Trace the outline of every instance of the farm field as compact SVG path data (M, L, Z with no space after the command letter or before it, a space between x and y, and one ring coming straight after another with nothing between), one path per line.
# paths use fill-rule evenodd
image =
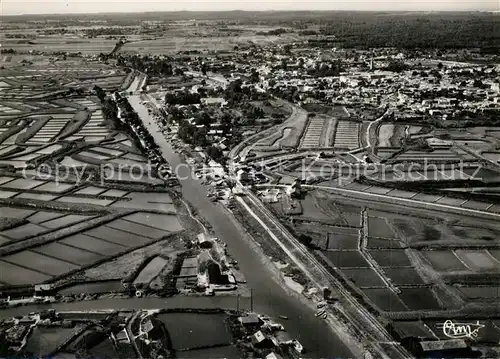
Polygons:
M369 252L372 258L382 267L411 267L411 262L404 250L396 250L392 249L390 250L379 250L377 251L373 250Z
M147 166L147 159L133 144L132 138L126 133L107 127L99 100L91 91L81 94L69 93L66 88L74 83L84 84L87 80L91 86L98 84L106 88L119 88L126 77L123 71L100 63L63 60L54 65L39 66L37 57L33 57L34 65L21 68L10 67L6 76L0 69L0 83L5 84L16 98L1 103L0 112L0 199L10 199L0 210L2 225L0 229L0 281L3 287L31 286L49 281L54 282L66 277L77 278L95 266L100 267L111 258L115 260L105 269L111 273L121 257L137 249L186 230L186 224L180 217L170 191L163 180L157 179L151 172L150 181L137 177L133 183L128 182L130 175L124 167L117 179L99 173L100 166L112 167L126 164L152 172ZM51 51L67 44L47 41L32 45L33 49L45 46L54 46ZM101 53L108 43L99 41L102 48L94 47L98 42L89 40L85 43ZM160 247L169 256L172 247ZM131 260L130 271L140 264ZM89 276L91 289L93 280L101 278ZM79 41L71 46L86 46ZM45 172L39 171L40 166L45 166ZM109 42L109 52L115 44ZM82 52L95 50L82 48ZM0 99L6 93L0 91ZM79 285L87 284L79 279Z
M392 239L378 238L368 237L367 242L368 240L367 247L369 249L400 249L405 245L400 240L396 239Z
M332 250L344 250L357 249L359 244L359 231L351 229L345 231L341 231L338 229L331 229L328 233L326 247L325 249Z
M401 146L401 142L405 135L405 129L408 127L405 125L384 123L378 127L378 132L377 147L382 148L388 147L389 148L397 148ZM417 134L422 128L418 126L409 126L408 132L411 134Z
M349 206L337 201L333 201L326 196L321 192L315 192L317 191L309 193L311 194L298 201L301 207L301 213L292 215L295 218L305 222L316 222L331 226L346 227L360 227L360 208L355 206ZM282 197L281 202L285 201Z
M153 242L147 245L143 245L138 248L131 250L130 249L124 254L105 262L99 262L100 264L90 267L82 271L82 276L87 282L104 281L120 281L125 277L130 280L136 279L139 274L137 270L141 268L143 264L147 263L160 254L169 259L168 263L169 267L171 263L170 259L175 257L183 248L178 236L174 236L163 240ZM134 278L129 277L134 274Z
M48 311L40 310L11 318L5 317L3 327L11 333L17 330L24 343L20 350L10 350L23 357L34 356L60 358L90 357L95 358L134 358L137 352L133 348L139 348L140 355L144 355L152 348L151 341L153 340L155 350L162 353L171 353L180 358L214 358L223 357L234 358L241 357L241 348L235 344L236 340L251 342L245 335L254 333L253 329L242 328L242 333L235 332L234 327L238 325L236 313L217 309L206 309L194 307L190 308L167 309L159 308L150 310L142 309L131 310L121 309L113 309L102 311ZM143 329L149 331L149 338L144 340L139 336L135 338L134 343L121 339L129 337ZM282 341L289 340L290 336L283 332L272 335ZM248 312L242 310L239 315L246 316ZM110 317L116 326L110 325ZM14 343L8 338L5 343Z
M337 124L334 141L334 147L337 149L345 149L350 150L355 149L359 147L359 138L360 124L356 122L340 120Z
M38 37L35 42L31 44L27 43L20 43L14 40L9 40L3 41L3 46L7 48L11 48L19 52L27 52L31 51L50 52L59 51L76 53L77 52L81 52L87 54L92 54L107 53L111 51L117 41L111 40L107 40L102 38L90 39L83 39L79 38L67 39L61 42L61 38L57 36L53 36L51 37Z
M253 150L260 151L258 150L279 149L294 148L298 147L301 138L305 130L307 123L307 111L300 109L295 112L272 134L257 141Z
M453 251L423 251L422 254L425 259L432 265L435 270L445 272L463 271L467 271L467 268L463 262L457 257Z
M434 174L440 179L445 179L456 178L465 180L470 179L479 179L479 176L489 176L492 181L496 181L498 176L496 172L483 169L481 171L469 169L465 169L461 171L456 170L453 174L446 171L441 171L435 174L432 171L427 172L427 177L419 173L418 176L413 171L409 177L402 176L401 172L393 177L391 172L383 174L384 180L388 182L387 187L356 182L349 178L339 177L319 184L323 187L342 188L355 191L379 195L383 195L393 198L409 199L419 201L425 203L435 203L443 205L468 209L479 210L488 213L500 213L499 206L484 198L477 200L470 200L456 195L457 192L462 193L470 193L493 194L497 192L496 187L477 187L469 189L457 188L459 189L448 188L444 188L437 194L430 194L425 190L421 192L418 189L414 190L408 190L396 189L389 187L391 182L403 184L408 181L404 178L409 178L410 182L414 180L419 176L419 180L432 180ZM370 173L367 178L377 179L377 176L383 177L376 173ZM308 171L313 174L314 166ZM322 172L323 175L328 175L329 173ZM474 178L470 178L473 173Z
M334 204L323 203L320 199L312 196L307 196L306 198L300 201L300 203L302 210L302 215L297 217L305 220L318 221L326 223L329 223L333 225L344 224L345 220L344 222L342 215L339 210L335 208Z
M379 308L384 312L401 312L424 311L434 311L441 310L442 308L434 296L432 288L403 288L400 294L396 294L387 289L379 288L372 288L368 287L362 289L363 293Z
M325 120L322 118L315 116L309 120L305 133L302 139L302 143L301 148L311 148L320 147L320 141L322 133Z
M387 267L389 268L384 268L384 270L389 278L390 278L395 285L415 285L424 284L423 280L418 274L415 269L411 268L407 268Z
M89 282L88 283L71 285L58 290L58 294L65 297L72 296L84 295L88 293L100 294L101 293L111 293L115 292L118 293L124 291L123 283L119 280L115 281Z
M290 40L290 36L267 36L251 35L233 36L224 38L212 37L203 38L197 37L185 37L181 35L180 36L170 37L151 40L147 40L129 43L124 46L121 51L125 53L130 52L136 53L145 51L153 55L170 54L174 54L180 51L189 50L231 50L236 46L244 44L250 41L258 43L262 45L273 43L284 43Z
M73 328L47 327L37 326L33 331L29 337L29 339L26 344L25 350L30 353L35 353L40 356L43 357L49 356L53 350L64 344L74 336L84 329L84 325L78 325Z
M362 290L365 295L381 310L385 312L394 312L407 311L407 308L399 297L393 292L386 288L370 288Z
M371 269L365 268L343 268L342 273L346 275L349 280L353 282L357 287L362 288L381 287L385 287L385 283L382 280L377 274L376 272Z
M368 222L369 236L371 237L392 238L396 238L396 234L392 228L390 227L385 218L373 217L369 217Z
M470 269L473 271L489 271L500 272L500 263L486 250L465 250L459 249L455 251L455 254L460 260L463 263Z
M336 267L343 268L369 268L369 265L358 251L333 251L329 250L324 252L326 256Z
M499 337L500 224L494 220L500 213L500 127L473 125L493 123L498 110L498 88L485 35L475 39L478 50L457 51L453 46L407 52L397 30L390 39L378 34L389 45L351 46L353 34L346 21L333 21L311 11L304 22L296 11L288 24L280 13L186 14L182 12L126 16L115 22L113 14L85 17L31 16L20 24L7 15L0 59L0 289L5 313L35 313L33 308L75 310L61 315L44 310L35 329L18 315L10 324L27 329L29 341L17 340L32 356L111 358L289 358L297 346L252 337L253 325L228 308L264 309L292 324L285 334L278 330L275 338L284 339L293 334L307 348L303 357L407 357L396 348L399 342L420 352L416 341L445 339L444 320L453 319L458 331L476 324L495 347ZM197 178L173 178L184 164L193 169ZM0 332L7 342L21 331L3 332L8 322L2 321ZM389 11L372 21L395 25ZM465 343L476 350L475 332L467 333ZM445 25L458 26L466 15L461 14ZM362 27L373 26L366 14L350 14L363 17ZM131 308L113 312L96 310L119 306ZM266 212L249 192L253 192L272 213ZM311 308L301 306L301 295L311 301ZM412 14L405 14L405 27L412 24ZM57 331L50 321L64 318ZM262 326L265 337L275 329ZM475 24L478 13L466 25ZM195 309L200 302L208 309Z
M469 299L484 300L486 301L491 300L498 300L500 293L500 286L468 286L466 287L459 287L458 290L463 294L465 298Z
M478 303L492 303L498 295L487 275L499 274L500 268L498 243L496 239L500 233L499 225L491 222L483 226L470 219L450 220L444 222L438 218L418 215L409 211L398 212L385 209L381 206L363 203L363 207L356 208L357 201L347 204L340 201L338 197L319 190L308 192L302 203L319 203L321 208L329 208L328 213L335 215L336 210L342 218L356 215L356 226L350 227L354 222L340 222L334 225L322 221L320 212L316 206L303 206L305 216L309 213L317 213L313 217L318 219L314 222L299 222L294 225L295 232L311 236L318 257L323 259L324 264L344 276L349 282L351 287L361 291L370 305L391 317L398 316L397 312L418 313L425 311L439 311L443 309L460 308L468 300ZM490 289L481 294L477 286L470 285L465 289L453 284L467 281L467 275L483 275ZM437 288L435 282L440 283L446 291ZM478 245L484 245L485 249L473 248ZM448 250L445 246L453 246Z
M149 262L143 270L142 270L134 281L134 284L147 284L151 282L156 276L158 276L161 271L168 263L168 261L160 257L155 257Z
M399 296L406 306L411 310L417 311L420 310L440 310L442 307L438 302L430 288L404 288Z
M320 148L325 149L331 147L333 143L337 124L337 120L331 117L328 117L324 115L317 115L317 114L309 118L307 127L301 141L300 149L309 149Z
M483 324L484 326L483 330L478 333L478 339L485 342L494 341L499 334L498 323L499 325L499 320L497 317L489 318L483 316L479 316L476 320ZM425 320L424 323L439 339L445 339L446 337L443 332L442 327L442 322L435 320Z

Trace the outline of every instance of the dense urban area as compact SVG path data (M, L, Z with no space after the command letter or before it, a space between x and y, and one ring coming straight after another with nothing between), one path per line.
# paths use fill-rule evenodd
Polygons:
M498 13L234 12L2 16L0 44L0 357L89 358L494 358L500 357L500 23Z

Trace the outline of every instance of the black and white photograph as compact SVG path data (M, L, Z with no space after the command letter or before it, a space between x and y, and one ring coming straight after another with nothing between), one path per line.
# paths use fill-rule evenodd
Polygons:
M500 0L259 0L255 1L223 0L0 0L0 359L339 359L500 358Z

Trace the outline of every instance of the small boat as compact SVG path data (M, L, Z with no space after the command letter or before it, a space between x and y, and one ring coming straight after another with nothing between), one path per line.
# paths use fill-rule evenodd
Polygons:
M327 313L325 313L322 315L322 319L326 319L327 317Z
M286 320L288 320L288 317L284 315L279 315L279 318Z
M299 341L295 339L293 339L291 343L296 352L300 354L304 352L304 348L303 347Z
M325 314L325 310L318 310L320 311L316 312L315 316L319 317L320 316L324 315Z

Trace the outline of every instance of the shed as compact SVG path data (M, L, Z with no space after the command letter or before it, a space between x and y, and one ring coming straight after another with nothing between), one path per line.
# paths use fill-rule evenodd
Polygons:
M254 334L252 335L251 340L253 345L258 348L270 348L274 347L274 343L268 338L259 330Z
M202 248L211 248L213 243L213 242L212 238L209 238L206 233L200 233L199 235L198 233L197 239L198 245Z
M250 315L240 317L239 320L242 325L246 327L259 327L262 323L261 319L255 314L248 314Z
M198 270L200 274L206 274L210 283L217 284L222 284L225 282L223 277L221 268L220 264L215 261L212 257L208 251L203 251L197 256L198 262Z
M237 171L237 177L240 182L246 184L244 183L249 183L251 180L248 172L242 169L241 169Z

